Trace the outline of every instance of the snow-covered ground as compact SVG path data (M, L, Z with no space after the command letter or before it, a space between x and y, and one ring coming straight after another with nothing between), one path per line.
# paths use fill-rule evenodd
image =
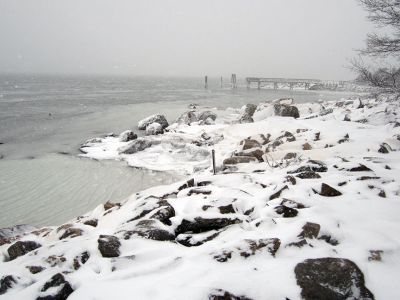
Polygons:
M82 146L82 156L95 159L114 159L126 161L129 165L157 170L172 170L188 175L187 180L170 185L155 187L138 193L121 203L107 203L57 228L42 228L18 237L0 237L0 275L1 281L0 298L11 299L212 299L400 299L397 282L400 277L400 156L400 104L389 99L364 99L296 104L300 118L278 116L291 105L289 101L259 103L254 113L251 108L220 110L207 108L217 119L171 124L164 134L123 141L118 135L89 141ZM217 175L212 175L211 150L215 150ZM193 112L198 117L205 109L198 106ZM244 123L238 121L250 118L255 122Z

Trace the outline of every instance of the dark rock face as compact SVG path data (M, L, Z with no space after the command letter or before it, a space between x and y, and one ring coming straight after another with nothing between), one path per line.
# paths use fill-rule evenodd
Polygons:
M119 137L119 140L122 142L126 142L137 139L137 135L132 131L131 130L127 130L127 131L122 132Z
M296 175L296 177L303 179L317 179L322 177L317 173L312 171L305 171L307 172L303 172Z
M300 116L299 111L297 107L284 104L275 104L274 107L274 111L275 115L284 117L288 117L299 118Z
M96 219L91 219L86 221L85 220L84 224L89 226L96 227L97 227L98 223L98 220Z
M120 154L133 154L144 150L151 147L152 146L161 143L158 141L153 141L143 138L138 138L130 143L129 145L125 147L120 149Z
M233 156L235 157L228 158L223 161L223 164L226 165L233 165L243 163L257 162L258 161L255 157L249 156Z
M14 276L9 275L1 278L0 283L0 295L5 294L8 290L9 289L13 287L17 282L17 281L14 277Z
M176 119L175 123L182 124L190 125L191 123L199 121L196 115L193 111L189 111L184 113Z
M320 225L315 223L308 222L302 227L302 231L298 236L298 237L303 238L308 238L310 239L317 238L320 231Z
M288 207L284 205L282 205L275 207L275 209L276 213L281 215L285 218L289 218L296 217L298 213L298 211L296 209Z
M14 260L16 258L34 250L42 246L38 243L33 241L17 241L17 242L10 246L7 250L10 258L10 260Z
M45 268L41 266L27 266L26 268L31 272L29 273L36 274L44 270L45 270Z
M236 213L234 208L232 204L228 204L230 205L222 206L218 207L219 210L221 214L227 214Z
M227 291L220 289L218 289L211 292L208 297L209 300L252 300L252 299L245 296L237 296Z
M71 286L68 281L66 281L64 277L61 273L58 273L52 277L49 281L47 281L41 290L41 292L45 292L49 289L54 287L58 287L57 292L56 294L53 294L45 296L40 296L35 300L63 300L68 299L69 295L73 293L73 290Z
M200 217L198 217L191 221L183 219L181 223L176 230L177 233L188 233L186 232L200 233L205 232L213 230L218 230L230 225L236 224L242 222L238 219L222 218L215 218L207 219Z
M108 235L100 235L98 241L98 248L103 257L118 257L120 254L119 247L120 249L121 244L118 238L114 236Z
M147 126L148 126L153 123L159 123L162 127L162 129L164 129L169 126L168 122L165 117L164 115L157 114L148 117L138 122L138 129L141 130L145 130Z
M354 167L347 170L347 171L354 172L368 172L372 171L372 170L364 165L360 164L358 167Z
M357 299L370 300L374 299L373 294L366 288L363 274L356 264L347 259L337 258L321 258L317 259L308 259L298 264L295 268L295 272L297 283L301 289L301 296L306 300L312 300L321 299L328 300L351 299Z
M285 186L272 195L270 196L269 200L272 200L280 197L281 194L284 190L289 189L287 185L285 185Z
M322 183L321 188L321 192L319 194L322 196L328 197L332 197L341 196L342 194L342 193L330 186L324 183Z
M124 239L129 239L132 235L136 235L144 238L149 239L160 241L171 241L175 239L175 235L166 230L163 229L158 225L156 220L143 220L138 222L134 230L126 231L124 234Z

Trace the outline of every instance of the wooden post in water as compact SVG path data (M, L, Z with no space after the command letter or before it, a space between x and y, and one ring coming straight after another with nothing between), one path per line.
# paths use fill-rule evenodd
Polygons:
M212 149L212 158L213 170L213 174L216 175L216 171L215 158L215 151L216 150Z
M232 88L237 88L237 81L236 74L232 74L231 78L231 82Z
M220 80L221 84L221 89L223 86L223 77L221 76Z
M206 74L205 79L205 89L209 88L208 87L208 77Z

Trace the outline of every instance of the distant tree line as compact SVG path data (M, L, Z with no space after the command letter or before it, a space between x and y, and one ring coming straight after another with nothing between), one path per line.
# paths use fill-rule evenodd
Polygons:
M358 0L368 13L368 19L380 28L384 28L391 34L382 34L374 33L368 34L365 48L359 51L361 57L354 59L351 63L351 68L358 74L357 81L364 82L376 87L396 92L400 92L400 67L391 65L383 67L379 66L372 67L365 64L362 58L366 56L373 58L385 59L399 63L400 45L400 0Z

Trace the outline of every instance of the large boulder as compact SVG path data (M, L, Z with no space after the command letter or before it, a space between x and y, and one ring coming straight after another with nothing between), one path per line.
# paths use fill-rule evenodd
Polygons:
M356 264L348 259L327 257L329 258L308 259L296 265L295 272L297 283L301 289L301 296L306 300L322 299L327 300L352 299L357 299L370 300L374 299L373 294L366 288L363 274Z
M190 125L191 123L199 121L196 115L193 111L189 111L184 113L176 119L175 123L182 124Z
M146 135L156 135L161 134L165 131L164 130L162 126L162 125L157 122L153 122L155 123L152 123L146 127Z
M257 108L257 106L253 104L247 104L241 109L244 111L239 120L240 123L250 123L254 122L253 117L254 114Z
M284 104L275 104L274 107L274 111L275 115L284 117L288 117L299 118L300 116L298 108L296 106L292 106Z
M10 260L14 260L16 258L20 256L22 256L42 246L38 243L33 241L17 241L17 242L10 246L7 250Z
M111 257L117 257L121 254L119 249L121 245L121 244L118 238L114 236L108 235L100 235L98 241L98 248L102 256L110 258Z
M72 288L69 282L65 280L64 276L60 273L58 273L53 276L52 276L50 280L45 283L41 290L42 295L41 295L35 299L38 300L64 300L68 298L70 294L72 294L74 290ZM48 290L52 290L51 294L48 293Z
M138 128L141 130L145 130L147 126L153 123L159 123L162 127L163 129L169 126L168 122L165 117L164 115L156 114L151 116L150 116L138 122Z

